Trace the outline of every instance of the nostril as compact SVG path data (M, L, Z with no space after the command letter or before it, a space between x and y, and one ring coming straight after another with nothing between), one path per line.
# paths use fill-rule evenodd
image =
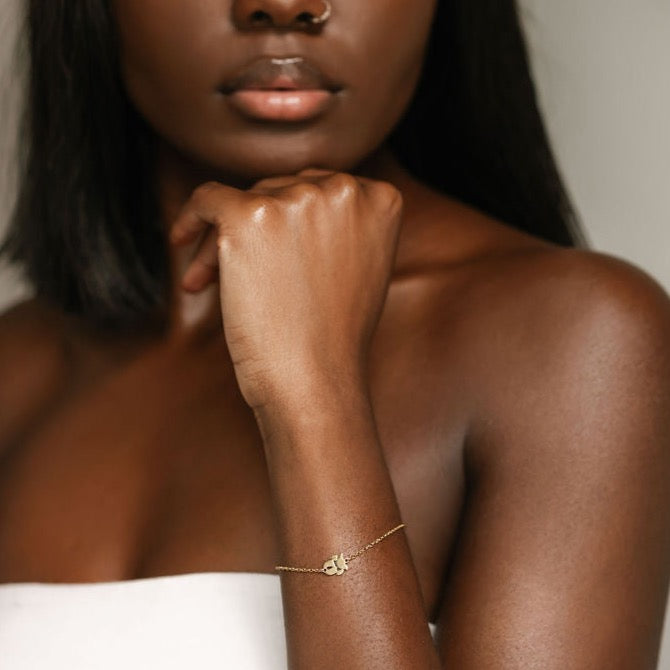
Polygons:
M249 22L254 26L268 26L272 24L272 18L267 12L260 10L255 10L249 17Z
M330 16L331 6L327 0L283 0L281 4L276 0L234 0L232 8L232 17L236 26L241 29L262 31L267 30L297 30L309 32L318 32ZM321 14L317 12L317 7L324 10Z
M301 24L312 25L314 21L314 15L309 12L302 12L296 16L296 21Z

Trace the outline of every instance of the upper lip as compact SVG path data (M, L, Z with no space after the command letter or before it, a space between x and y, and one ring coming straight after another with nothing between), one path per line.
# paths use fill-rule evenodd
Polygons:
M251 61L224 83L219 89L224 93L231 93L239 89L254 90L297 90L320 89L328 90L335 92L342 88L337 83L330 79L312 62L300 55L292 56L261 56Z

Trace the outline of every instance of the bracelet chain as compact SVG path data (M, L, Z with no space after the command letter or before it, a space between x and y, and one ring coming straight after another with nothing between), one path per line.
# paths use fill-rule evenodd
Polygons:
M275 566L275 570L304 573L323 573L327 575L342 575L348 568L348 563L357 558L366 551L373 547L390 535L406 525L401 523L349 556L344 556L343 553L335 554L328 559L321 568L291 567L293 566Z

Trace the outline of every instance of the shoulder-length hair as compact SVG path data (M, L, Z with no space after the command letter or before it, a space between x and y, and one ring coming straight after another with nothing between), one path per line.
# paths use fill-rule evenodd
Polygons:
M159 323L169 300L169 268L166 235L158 216L152 162L151 133L126 96L120 75L117 35L108 0L27 0L28 92L20 187L13 218L0 252L21 265L37 295L96 326L123 328ZM401 162L422 181L521 230L563 246L586 246L585 238L573 212L554 161L538 106L515 0L440 0L426 56L424 71L412 103L389 140Z

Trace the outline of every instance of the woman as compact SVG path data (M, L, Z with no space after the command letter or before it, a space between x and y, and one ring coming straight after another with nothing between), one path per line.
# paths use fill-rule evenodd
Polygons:
M38 296L3 315L1 327L0 601L6 633L0 640L9 668L49 667L286 667L281 653L266 654L284 628L289 668L654 668L670 567L670 300L657 283L633 265L584 249L551 158L535 103L513 1L125 0L55 0L30 3L31 143L15 221L4 248L23 264ZM254 626L271 632L238 657L237 644ZM267 612L281 599L284 621ZM136 611L150 619L134 630Z

